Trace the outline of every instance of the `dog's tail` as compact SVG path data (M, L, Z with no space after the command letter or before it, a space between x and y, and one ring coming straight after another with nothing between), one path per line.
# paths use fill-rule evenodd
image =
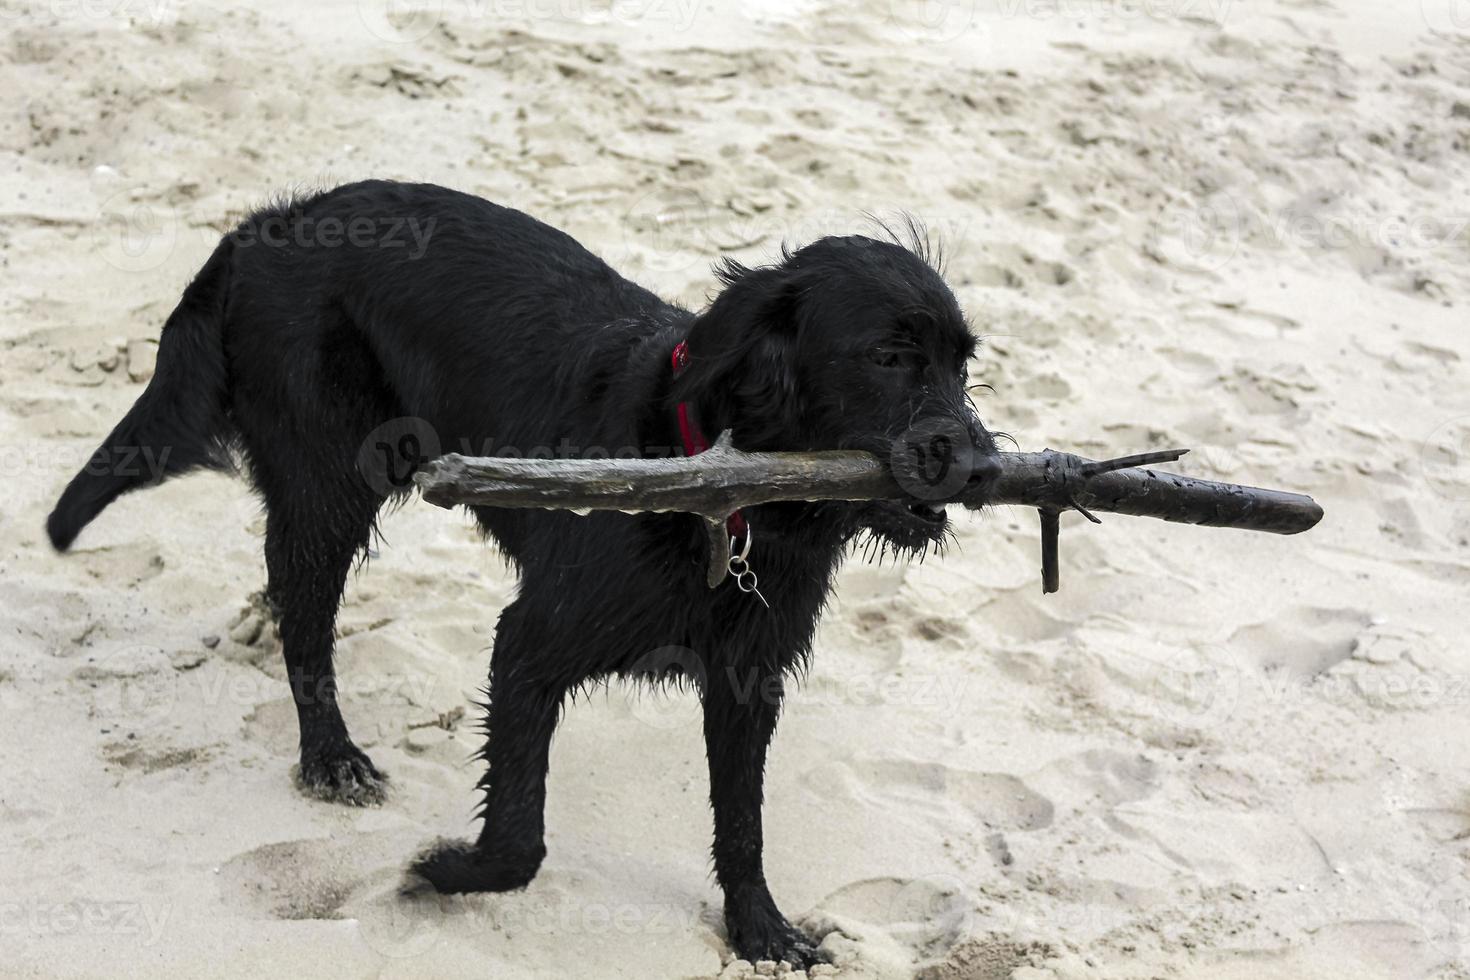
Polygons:
M47 533L56 550L67 551L79 532L119 495L199 467L223 468L228 465L227 381L223 341L225 311L233 245L228 238L221 243L188 287L162 329L155 372L141 396L66 488L47 521Z

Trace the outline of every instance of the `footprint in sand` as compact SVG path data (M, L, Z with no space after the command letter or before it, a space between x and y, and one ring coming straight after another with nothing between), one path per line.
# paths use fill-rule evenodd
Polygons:
M217 871L222 904L247 917L283 920L357 920L362 941L383 955L402 956L425 951L436 939L446 914L436 899L401 894L406 859L422 844L417 829L406 827L366 833L344 833L339 837L286 841L258 847L235 856Z
M823 784L818 791L844 793L861 800L866 798L877 809L897 803L916 813L927 812L944 821L959 816L971 823L978 821L990 829L1009 831L1032 831L1049 826L1055 816L1052 801L1034 791L1018 777L1003 773L972 772L939 764L896 758L860 758L823 768L813 779Z
M950 948L975 933L979 918L977 897L955 876L945 872L911 878L884 878L861 880L844 886L822 900L812 918L822 920L816 924L834 929L841 935L856 940L863 961L897 966L942 958Z
M1041 603L1030 597L1016 596L1009 601L992 604L987 612L986 625L1008 640L1017 643L1035 643L1059 638L1074 630L1074 624L1054 617L1042 607Z
M988 898L946 871L916 877L870 879L851 883L824 898L810 918L814 923L835 930L827 944L843 959L848 951L881 976L955 977L1005 980L1032 959L1030 949L1001 938L1014 934L1021 920L1008 904Z
M970 272L968 282L975 285L990 288L1020 289L1024 283L1023 279L1012 270L1004 266L997 264L986 263L975 266Z
M1084 808L1097 804L1110 808L1147 799L1159 788L1158 766L1146 757L1102 749L1094 749L1055 760L1034 776L1030 782L1065 808Z
M404 877L404 867L424 842L417 828L405 826L363 833L342 832L331 838L295 840L261 846L237 855L216 872L222 904L247 918L299 921L332 920L355 924L357 938L368 948L385 958L406 960L426 955L448 935L479 942L489 932L503 933L496 896L442 896Z
M1297 678L1310 678L1322 673L1352 656L1356 639L1370 621L1371 615L1364 609L1296 606L1289 609L1277 611L1270 619L1249 624L1236 629L1228 639L1230 648L1267 652L1259 667L1267 671L1280 671Z
M207 747L174 748L165 746L152 746L134 741L125 740L108 744L104 750L108 762L113 765L147 774L151 774L175 768L192 768L196 773L212 757L213 751Z
M288 841L262 846L236 856L220 868L218 878L224 903L258 917L286 920L339 919L339 908L368 874L373 864L370 840L354 835L350 842L325 839Z
M1054 401L1063 401L1070 398L1073 393L1072 386L1066 379L1056 372L1046 372L1031 377L1020 385L1020 395L1029 400Z

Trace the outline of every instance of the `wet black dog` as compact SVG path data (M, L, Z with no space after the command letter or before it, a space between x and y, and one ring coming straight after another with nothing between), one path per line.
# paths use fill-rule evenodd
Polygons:
M735 446L750 450L860 448L888 457L904 435L933 422L983 453L995 448L965 395L965 371L975 343L953 295L919 250L865 237L823 238L762 269L724 265L718 297L697 316L620 277L570 237L516 211L436 186L367 181L260 211L221 242L163 328L156 374L135 405L66 489L47 524L59 550L119 494L198 467L222 467L241 456L267 508L268 597L277 614L301 735L300 780L315 794L357 803L380 800L384 777L351 741L336 702L332 660L334 622L346 575L369 542L380 506L405 489L413 465L440 452L539 451L574 455L683 452L678 405L693 410L706 433L732 429ZM607 676L685 680L702 698L714 821L713 856L731 945L742 957L810 964L818 955L811 941L780 914L763 879L761 819L763 768L788 676L803 664L837 567L855 539L867 535L889 551L918 552L943 541L948 527L944 511L913 502L771 504L746 512L762 600L728 581L712 591L705 584L707 538L695 517L476 508L475 517L520 573L520 593L500 615L490 670L483 832L475 843L439 845L413 870L442 892L495 891L525 887L544 859L543 807L550 740L569 691ZM676 372L670 356L687 340L688 365Z

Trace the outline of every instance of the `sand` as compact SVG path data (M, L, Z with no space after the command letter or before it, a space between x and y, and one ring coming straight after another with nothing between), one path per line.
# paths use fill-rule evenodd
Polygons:
M768 877L786 912L821 934L838 976L1072 980L1084 977L1470 977L1470 679L1463 642L1470 579L1470 14L1453 0L1245 0L707 3L684 0L200 5L151 0L0 2L0 443L6 480L0 551L0 976L678 977L749 974L726 950L707 854L709 821L696 707L686 698L601 690L570 712L553 748L545 869L525 893L411 904L394 898L404 860L434 836L471 834L475 694L511 578L462 517L415 502L386 519L380 552L349 588L339 627L347 721L394 783L383 808L355 811L303 799L290 784L296 731L274 634L252 597L264 584L261 510L242 482L201 474L119 501L61 558L45 545L41 522L64 483L143 387L161 322L230 219L276 194L373 175L438 181L518 207L561 227L664 296L702 303L717 255L765 261L781 246L911 211L944 242L948 276L986 343L972 368L982 417L1029 449L1058 446L1093 455L1184 445L1183 472L1314 493L1328 518L1303 538L1064 517L1061 593L1041 596L1034 514L957 515L960 548L940 563L849 567L772 751L766 810Z

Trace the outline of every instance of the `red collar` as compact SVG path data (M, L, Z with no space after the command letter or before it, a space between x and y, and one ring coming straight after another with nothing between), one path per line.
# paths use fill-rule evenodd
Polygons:
M677 418L685 456L692 456L705 452L711 445L698 422L694 404L681 401L676 406ZM737 510L727 518L726 527L732 541L732 553L740 554L748 534L748 525L741 512ZM690 357L687 341L680 341L673 349L671 359L673 377L677 378L688 366Z

